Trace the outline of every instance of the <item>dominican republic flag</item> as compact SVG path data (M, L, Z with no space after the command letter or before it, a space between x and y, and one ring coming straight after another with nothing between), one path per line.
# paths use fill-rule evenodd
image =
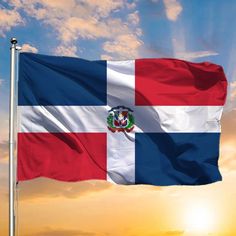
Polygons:
M21 52L19 66L18 97L18 169L17 173L19 181L27 180L39 177L46 177L64 181L76 181L92 179L101 179L120 184L184 185L193 185L206 184L221 180L221 176L218 167L220 128L220 120L226 96L227 81L221 66L207 62L195 63L174 59L142 59L122 61L90 61L77 58L49 56Z

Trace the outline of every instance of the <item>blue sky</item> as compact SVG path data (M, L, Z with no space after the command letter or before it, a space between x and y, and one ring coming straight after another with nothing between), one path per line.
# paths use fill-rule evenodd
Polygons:
M72 0L0 0L0 7L0 80L0 94L1 106L0 115L1 120L6 118L8 106L9 82L9 39L13 36L17 38L24 51L34 52L43 54L76 56L90 60L105 59L119 60L146 57L174 57L198 62L203 61L211 61L223 66L230 83L227 109L231 110L235 107L236 87L236 46L236 33L233 29L233 25L236 20L236 1L232 0L225 1L217 0L136 0L132 1L126 0L105 0L101 1L95 0L82 0L78 1Z

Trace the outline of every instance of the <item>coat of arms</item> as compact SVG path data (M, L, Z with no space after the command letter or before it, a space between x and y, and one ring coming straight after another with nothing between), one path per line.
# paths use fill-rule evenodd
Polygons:
M109 112L109 114L107 118L108 129L113 132L117 132L115 131L122 132L131 132L134 128L134 117L132 113L134 111L129 108L124 106L118 106L113 108L107 112Z

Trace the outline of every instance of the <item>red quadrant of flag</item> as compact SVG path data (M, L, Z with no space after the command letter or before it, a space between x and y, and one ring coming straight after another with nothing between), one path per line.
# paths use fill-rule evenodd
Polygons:
M106 154L107 150L106 143L106 133L18 133L18 144L21 148L18 149L18 173L18 180L30 179L41 176L53 178L66 181L74 181L90 179L106 179L107 168L106 165Z
M193 63L175 59L137 59L135 62L135 104L139 106L149 106L154 105L169 106L200 105L205 105L203 106L212 105L216 106L219 105L223 105L225 101L227 82L222 67L218 65L206 62L200 63Z

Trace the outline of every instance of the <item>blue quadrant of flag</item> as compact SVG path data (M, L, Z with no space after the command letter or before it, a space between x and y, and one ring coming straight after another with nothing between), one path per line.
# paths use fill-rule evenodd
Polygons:
M106 74L106 61L95 61L91 62L86 60L64 57L56 57L52 61L50 56L34 54L26 54L22 53L20 57L19 70L19 87L18 104L21 105L97 105L106 105L106 91L107 87ZM33 75L33 81L30 75Z

